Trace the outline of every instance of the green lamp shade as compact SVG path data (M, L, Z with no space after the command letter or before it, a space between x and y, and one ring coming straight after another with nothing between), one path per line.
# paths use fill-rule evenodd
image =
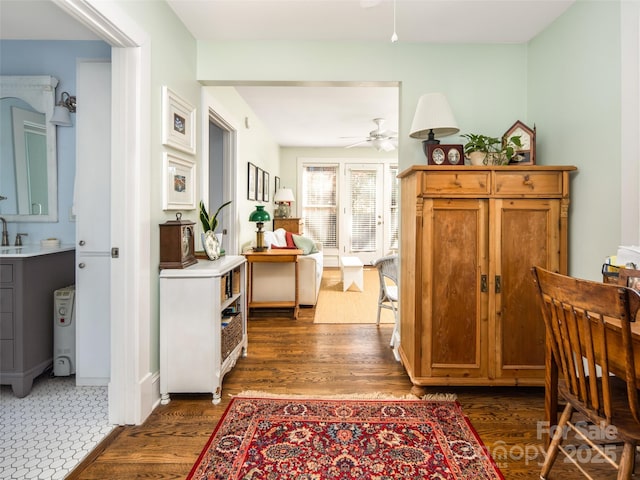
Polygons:
M264 206L260 205L258 205L257 207L256 205L256 210L251 213L249 219L249 221L254 222L266 222L270 220L270 216L268 212L264 210Z

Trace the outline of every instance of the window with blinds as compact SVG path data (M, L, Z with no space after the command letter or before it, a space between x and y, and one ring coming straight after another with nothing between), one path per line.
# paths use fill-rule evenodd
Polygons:
M399 247L399 201L398 203L399 191L398 166L392 164L389 168L389 173L391 181L390 217L388 227L389 229L387 238L389 239L389 250L397 250Z
M337 227L337 185L338 165L319 166L305 165L303 169L302 182L302 189L303 199L302 212L305 228L305 235L310 237L322 243L324 248L338 248Z

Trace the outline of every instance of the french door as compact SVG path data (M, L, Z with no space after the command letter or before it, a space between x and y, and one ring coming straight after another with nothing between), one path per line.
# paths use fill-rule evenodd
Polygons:
M345 185L343 213L343 229L346 233L342 247L343 255L359 257L363 263L368 264L383 256L384 236L384 219L383 200L384 196L383 169L381 164L354 164L346 163L345 168Z

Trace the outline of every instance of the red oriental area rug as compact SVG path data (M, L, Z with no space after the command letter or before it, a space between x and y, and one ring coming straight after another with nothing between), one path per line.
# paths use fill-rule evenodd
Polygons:
M234 397L191 471L186 480L233 479L311 480L392 479L411 478L444 480L449 479L504 479L459 405L457 401L392 399L388 400L350 399L325 399Z

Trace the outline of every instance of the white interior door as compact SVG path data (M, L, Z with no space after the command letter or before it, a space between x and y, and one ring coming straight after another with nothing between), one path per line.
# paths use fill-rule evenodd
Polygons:
M76 218L76 385L108 385L110 377L110 235L111 229L110 216L111 202L111 66L110 62L81 61L77 63L76 95L84 100L76 115L76 202L74 206Z
M381 164L347 164L345 174L344 217L344 227L347 235L341 236L346 242L343 249L344 255L359 257L363 263L369 264L383 255L384 220L383 199L383 170Z

